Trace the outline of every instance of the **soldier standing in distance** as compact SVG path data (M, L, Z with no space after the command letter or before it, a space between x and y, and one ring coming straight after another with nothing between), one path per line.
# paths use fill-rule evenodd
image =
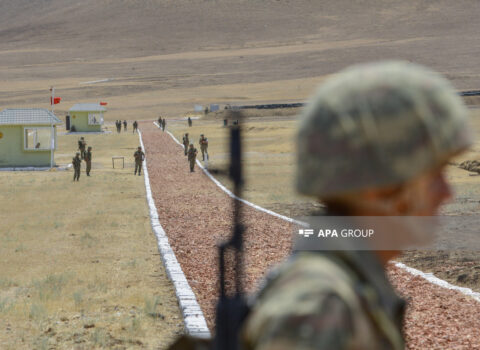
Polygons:
M86 175L89 176L90 176L91 167L92 157L92 148L93 147L89 146L86 153L85 154L84 159L86 163Z
M187 156L188 148L190 143L189 140L189 134L187 133L185 133L183 137L183 138L184 152L185 156Z
M194 167L196 159L197 153L197 151L193 144L190 144L188 151L188 159L190 168L190 172L194 172Z
M158 127L161 128L162 126L162 120L161 116L159 116L158 121Z
M208 156L208 139L204 137L204 134L201 134L201 136L199 140L199 143L202 155L202 161L205 161L205 153L207 157L207 161L209 159Z
M139 146L137 150L134 154L135 164L135 170L134 175L136 175L138 169L138 175L140 176L141 174L142 164L145 158L145 155L140 146Z
M165 131L166 125L166 118L163 118L162 121L162 131Z
M85 158L84 157L85 150L87 145L85 139L84 141L84 136L83 138L82 136L78 142L78 148L80 152L81 159Z
M127 129L127 121L125 120L123 122L124 130L126 133Z
M137 131L138 125L137 121L134 121L133 126L133 133L135 133Z
M75 156L72 160L72 164L74 169L74 174L73 181L79 181L81 166L81 161L80 154L78 151Z
M448 160L472 145L465 106L448 81L426 68L405 62L388 62L350 67L324 82L304 112L297 139L297 189L303 194L312 196L326 204L327 216L434 216L441 204L452 195L444 174ZM404 349L402 330L405 303L395 293L385 274L385 267L388 261L398 254L398 250L348 250L320 251L296 250L290 259L276 270L258 295L244 324L242 336L245 350L324 349L362 350L373 349ZM401 231L413 246L420 240L418 232L411 226ZM398 235L384 230L374 233L388 240L398 240Z
M188 118L188 126L191 127L192 127L192 120L190 116Z

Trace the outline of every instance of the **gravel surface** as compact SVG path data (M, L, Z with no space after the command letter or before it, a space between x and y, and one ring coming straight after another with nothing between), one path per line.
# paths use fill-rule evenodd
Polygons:
M168 134L161 131L150 122L145 122L140 125L145 146L151 185L160 220L168 236L173 249L206 317L209 328L214 329L214 308L218 292L217 277L217 254L216 245L231 233L232 200L211 181L203 173L197 166L194 174L189 172L187 161L180 146L174 142ZM436 286L419 277L415 277L392 265L389 269L391 279L398 292L409 301L405 329L408 349L480 349L480 317L480 303L459 293ZM247 291L254 291L258 281L270 267L287 256L290 249L291 226L286 222L244 205L246 231L245 283Z

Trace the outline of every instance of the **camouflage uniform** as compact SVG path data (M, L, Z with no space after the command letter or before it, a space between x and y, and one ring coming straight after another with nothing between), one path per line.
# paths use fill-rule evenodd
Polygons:
M88 149L85 155L84 159L86 163L86 175L89 176L90 176L91 166L92 158L91 147L88 147Z
M199 140L200 147L202 155L202 160L205 161L205 153L208 161L208 139L203 136L205 135L202 134Z
M270 279L265 289L261 291L244 327L245 350L281 350L294 349L303 350L326 349L404 349L401 330L405 302L396 296L386 277L382 267L372 253L367 251L359 252L350 251L327 254L316 252L302 252L295 255L286 263L270 274Z
M185 156L187 155L188 149L190 143L189 140L188 133L186 133L183 137L183 138L184 152Z
M135 170L134 174L136 175L138 170L138 174L139 176L141 175L142 163L145 158L145 154L141 149L140 146L137 151L134 153L135 163Z
M328 202L334 199L358 200L358 193L366 189L395 188L441 166L454 155L466 149L471 143L466 108L450 84L437 74L417 65L403 62L386 62L352 67L326 80L305 110L298 135L297 191ZM252 304L252 309L243 327L242 337L244 347L249 350L375 349L403 349L402 324L404 304L395 294L387 279L378 253L374 251L336 251L310 251L298 252L276 270ZM327 207L331 215L346 215L335 208ZM389 238L389 232L379 233Z
M81 166L81 160L80 155L78 152L75 157L72 159L72 163L74 170L74 174L73 181L77 180L78 181L79 181Z
M80 152L81 159L85 158L84 157L84 155L86 148L86 142L82 136L78 142L78 148Z
M196 159L197 153L196 147L195 149L193 146L193 144L191 144L188 150L188 154L187 152L190 169L190 172L194 172L194 167Z

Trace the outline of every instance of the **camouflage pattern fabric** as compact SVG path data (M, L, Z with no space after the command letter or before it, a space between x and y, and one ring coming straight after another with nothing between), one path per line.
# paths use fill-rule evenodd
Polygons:
M205 160L205 153L207 156L207 160L208 158L208 139L203 136L199 139L199 142L202 155L202 160Z
M382 267L370 251L361 252L338 252L334 254L325 254L317 252L307 252L297 253L294 257L271 273L265 286L256 299L244 327L242 335L245 350L297 350L342 349L347 350L362 349L392 349L399 350L404 348L401 332L404 307L404 302L396 296L384 274Z
M186 155L187 155L189 144L189 139L188 135L184 135L183 137L184 153Z
M135 169L134 174L135 174L141 175L142 163L145 157L144 151L138 150L134 153L135 165Z
M190 167L190 171L193 172L197 154L197 149L193 147L190 147L188 150L187 156L189 163Z
M86 165L86 174L89 176L91 170L92 154L90 150L88 150L85 154L84 161L85 159Z
M471 136L468 125L466 108L448 81L437 74L423 67L406 62L387 62L354 66L339 73L322 84L304 112L298 136L298 156L297 189L304 194L325 198L330 196L351 193L362 189L398 185L440 165L452 156L471 145Z
M480 161L476 160L467 160L460 163L459 167L465 170L473 172L476 172L480 174Z
M72 163L74 170L74 174L73 181L77 180L78 181L80 176L81 164L81 159L77 156L72 159Z

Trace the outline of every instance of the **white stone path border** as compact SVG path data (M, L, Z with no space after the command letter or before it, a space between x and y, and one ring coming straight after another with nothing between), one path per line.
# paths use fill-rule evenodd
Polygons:
M474 299L480 302L480 293L472 291L472 289L453 285L446 281L438 278L431 273L426 273L408 266L402 263L396 262L392 262L395 266L402 269L415 276L421 277L433 284L443 288L457 291ZM197 158L197 164L212 181L228 195L256 209L276 217L292 223L301 224L303 223L301 222L266 209L236 196L209 173L207 169L203 166ZM167 131L173 140L183 148L185 147L177 140L173 134ZM155 121L154 123L158 128L158 125Z
M146 158L143 164L143 168L147 200L149 206L149 210L151 225L157 239L158 247L160 254L168 276L173 283L175 291L183 316L185 328L188 334L196 337L207 338L211 337L204 315L175 255L169 243L165 232L159 221L158 213L152 195L148 173ZM140 131L138 131L139 138L142 149L145 149Z

